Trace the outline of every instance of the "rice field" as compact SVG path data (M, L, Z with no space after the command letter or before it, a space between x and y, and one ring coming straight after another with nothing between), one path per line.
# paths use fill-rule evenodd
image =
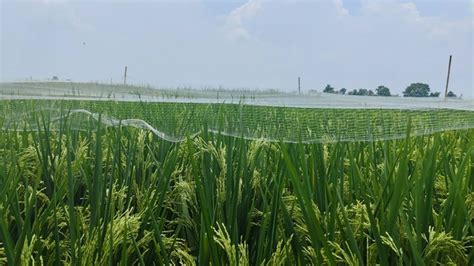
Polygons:
M223 104L158 103L97 101L24 100L5 100L0 102L0 264L137 265L347 265L474 265L474 112L457 110L316 109ZM142 126L139 120L147 123L154 131Z

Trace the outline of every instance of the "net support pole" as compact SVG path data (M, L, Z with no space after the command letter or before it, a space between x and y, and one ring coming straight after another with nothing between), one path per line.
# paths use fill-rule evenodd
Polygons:
M127 73L127 66L125 66L124 75L124 85L126 85Z
M301 94L300 78L299 76L298 79L298 94Z
M444 97L447 98L448 90L449 81L450 77L450 72L452 59L452 55L450 55L449 58L448 68L447 79L446 84L445 93Z

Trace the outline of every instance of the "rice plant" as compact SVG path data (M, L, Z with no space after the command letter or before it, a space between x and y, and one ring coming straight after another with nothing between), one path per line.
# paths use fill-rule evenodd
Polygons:
M120 118L119 112L137 112L137 116L163 124L152 110L112 103L105 105L95 103L101 114L95 119L78 120L71 115L57 121L50 111L33 112L21 123L10 123L7 115L0 119L0 263L16 264L126 265L130 264L151 265L173 264L178 265L301 265L305 264L326 265L411 265L472 265L474 261L474 129L464 129L417 135L418 121L406 120L404 137L390 140L376 139L323 142L284 141L284 134L271 141L262 138L245 138L245 132L268 134L268 130L280 130L259 124L258 118L236 137L218 133L231 127L238 128L243 123L229 115L229 108L241 108L237 106L213 106L213 122L199 114L201 106L155 107L171 116L168 132L185 135L185 140L175 143L164 140L149 130L124 126L107 127L101 122L102 114L111 113ZM283 127L294 116L279 110L266 110L273 113ZM11 114L26 102L12 101L2 105L5 114ZM260 107L245 109L246 117L259 117ZM197 127L199 135L187 134L186 127ZM326 127L334 126L335 121L327 120ZM208 130L209 126L216 127L216 133ZM433 117L420 111L420 116ZM470 112L461 119L470 119ZM311 134L320 134L317 128Z

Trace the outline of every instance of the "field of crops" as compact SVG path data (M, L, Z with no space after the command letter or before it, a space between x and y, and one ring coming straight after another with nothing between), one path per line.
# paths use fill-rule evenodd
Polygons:
M110 84L87 82L35 81L27 81L23 82L14 82L8 83L4 82L0 82L0 96L21 96L44 97L58 97L62 98L71 97L78 99L84 98L95 99L119 100L144 98L149 100L178 99L215 98L239 98L243 96L250 97L281 96L289 96L289 94L274 90L260 90L217 88L202 88L198 90L187 87L169 88L156 88L149 85L136 85Z
M0 264L44 264L103 265L128 264L157 265L168 264L191 265L300 265L304 264L399 265L474 265L474 112L458 110L320 109L221 104L119 102L106 101L3 100L0 106Z
M100 101L22 100L2 101L0 112L4 114L3 128L29 128L37 126L35 116L42 114L57 122L63 117L68 117L74 128L81 129L90 127L90 113L102 115L102 122L107 122L109 118L122 119L133 119L131 126L140 126L137 120L142 120L158 131L169 137L168 140L179 140L202 131L211 131L216 133L249 139L263 139L271 141L298 142L311 143L315 142L366 141L405 138L408 120L411 124L411 135L424 135L442 131L474 128L474 112L466 110L428 109L413 110L407 109L346 109L296 108L234 104L173 103ZM57 127L58 123L51 125Z

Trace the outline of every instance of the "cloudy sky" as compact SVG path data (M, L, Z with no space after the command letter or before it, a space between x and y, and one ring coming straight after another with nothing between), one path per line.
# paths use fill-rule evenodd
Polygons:
M66 0L62 1L46 0L23 1L13 0L0 0L1 18L1 57L0 79L4 81L20 80L25 78L46 79L54 75L62 79L85 81L120 82L124 66L128 66L130 83L160 86L224 87L273 88L284 90L296 90L298 75L302 80L302 88L321 90L327 84L348 89L367 88L373 89L379 85L385 85L399 93L412 82L426 82L436 91L444 90L449 54L454 55L450 88L459 94L474 97L474 82L473 67L474 3L469 0L381 0L263 1L259 0L239 1L156 1Z

